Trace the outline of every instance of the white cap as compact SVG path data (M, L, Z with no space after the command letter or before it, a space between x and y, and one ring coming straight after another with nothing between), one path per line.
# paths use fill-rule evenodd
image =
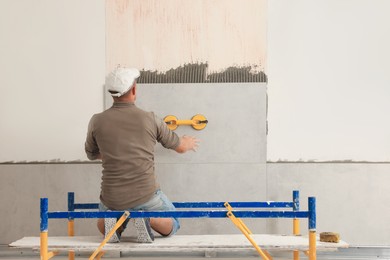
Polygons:
M140 73L138 69L132 68L117 68L107 75L105 83L106 89L110 92L112 96L117 97L119 97L123 95L129 91L133 85L135 81L140 75Z

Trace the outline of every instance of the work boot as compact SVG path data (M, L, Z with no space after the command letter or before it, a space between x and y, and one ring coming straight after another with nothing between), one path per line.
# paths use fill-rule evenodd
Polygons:
M148 218L134 218L133 221L134 221L134 225L136 229L137 233L137 242L140 243L152 243L154 240L154 235L152 232L152 230L150 224L150 219Z
M120 242L121 235L122 233L125 229L129 220L130 219L126 219L124 222L115 232L110 238L107 242L110 243L116 243ZM105 218L104 221L105 232L105 236L104 237L106 238L109 232L113 229L116 224L118 219L116 218Z

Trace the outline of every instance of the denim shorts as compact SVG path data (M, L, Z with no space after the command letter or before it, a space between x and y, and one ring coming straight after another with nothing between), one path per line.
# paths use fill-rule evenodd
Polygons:
M158 189L153 196L148 202L141 204L133 208L128 209L128 211L174 211L176 210L173 204L172 203L163 192L159 189ZM172 218L173 222L173 228L171 232L168 236L170 236L176 233L180 228L180 223L178 219L176 218ZM105 211L110 210L101 202L100 201L99 207L99 211Z

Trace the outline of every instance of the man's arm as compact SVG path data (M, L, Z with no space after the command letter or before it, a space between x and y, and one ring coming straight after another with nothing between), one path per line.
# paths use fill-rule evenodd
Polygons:
M87 138L86 136L85 147L85 151L87 155L88 159L92 160L101 159L102 159L102 157L100 153L99 148L93 135L93 123L94 117L92 117L88 125Z
M190 150L195 151L199 144L200 140L194 137L185 135L181 137L180 136L180 141L179 145L175 148L175 151L179 153L184 153Z
M102 156L97 146L98 145L89 144L87 140L85 143L85 151L89 160L93 160L102 159ZM94 147L96 148L93 148Z
M179 153L184 153L190 150L195 151L198 146L198 143L201 141L196 138L191 136L182 135L184 136L180 137L175 133L169 129L164 121L156 116L155 115L155 120L157 127L157 141L163 145L163 147L164 147L168 149L172 149Z

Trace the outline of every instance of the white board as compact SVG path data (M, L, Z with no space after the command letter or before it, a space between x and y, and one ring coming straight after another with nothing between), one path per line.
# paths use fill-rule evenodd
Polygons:
M120 243L107 243L102 250L106 251L122 251L143 252L148 253L153 252L183 252L202 251L212 249L216 251L247 249L245 250L255 250L251 244L243 234L228 234L224 235L177 235L167 238L157 237L153 243L135 243L133 237L124 237ZM309 246L308 237L302 236L290 236L259 234L250 235L256 243L263 249L272 250L308 250ZM50 250L66 250L73 249L76 251L93 251L98 247L104 238L98 236L90 237L83 237L77 236L75 237L49 237L48 244ZM39 249L40 245L40 241L39 237L25 237L22 239L14 242L9 245L10 247ZM347 248L348 244L342 240L337 243L331 243L321 242L317 239L316 244L317 250L328 251L334 251L340 248Z

